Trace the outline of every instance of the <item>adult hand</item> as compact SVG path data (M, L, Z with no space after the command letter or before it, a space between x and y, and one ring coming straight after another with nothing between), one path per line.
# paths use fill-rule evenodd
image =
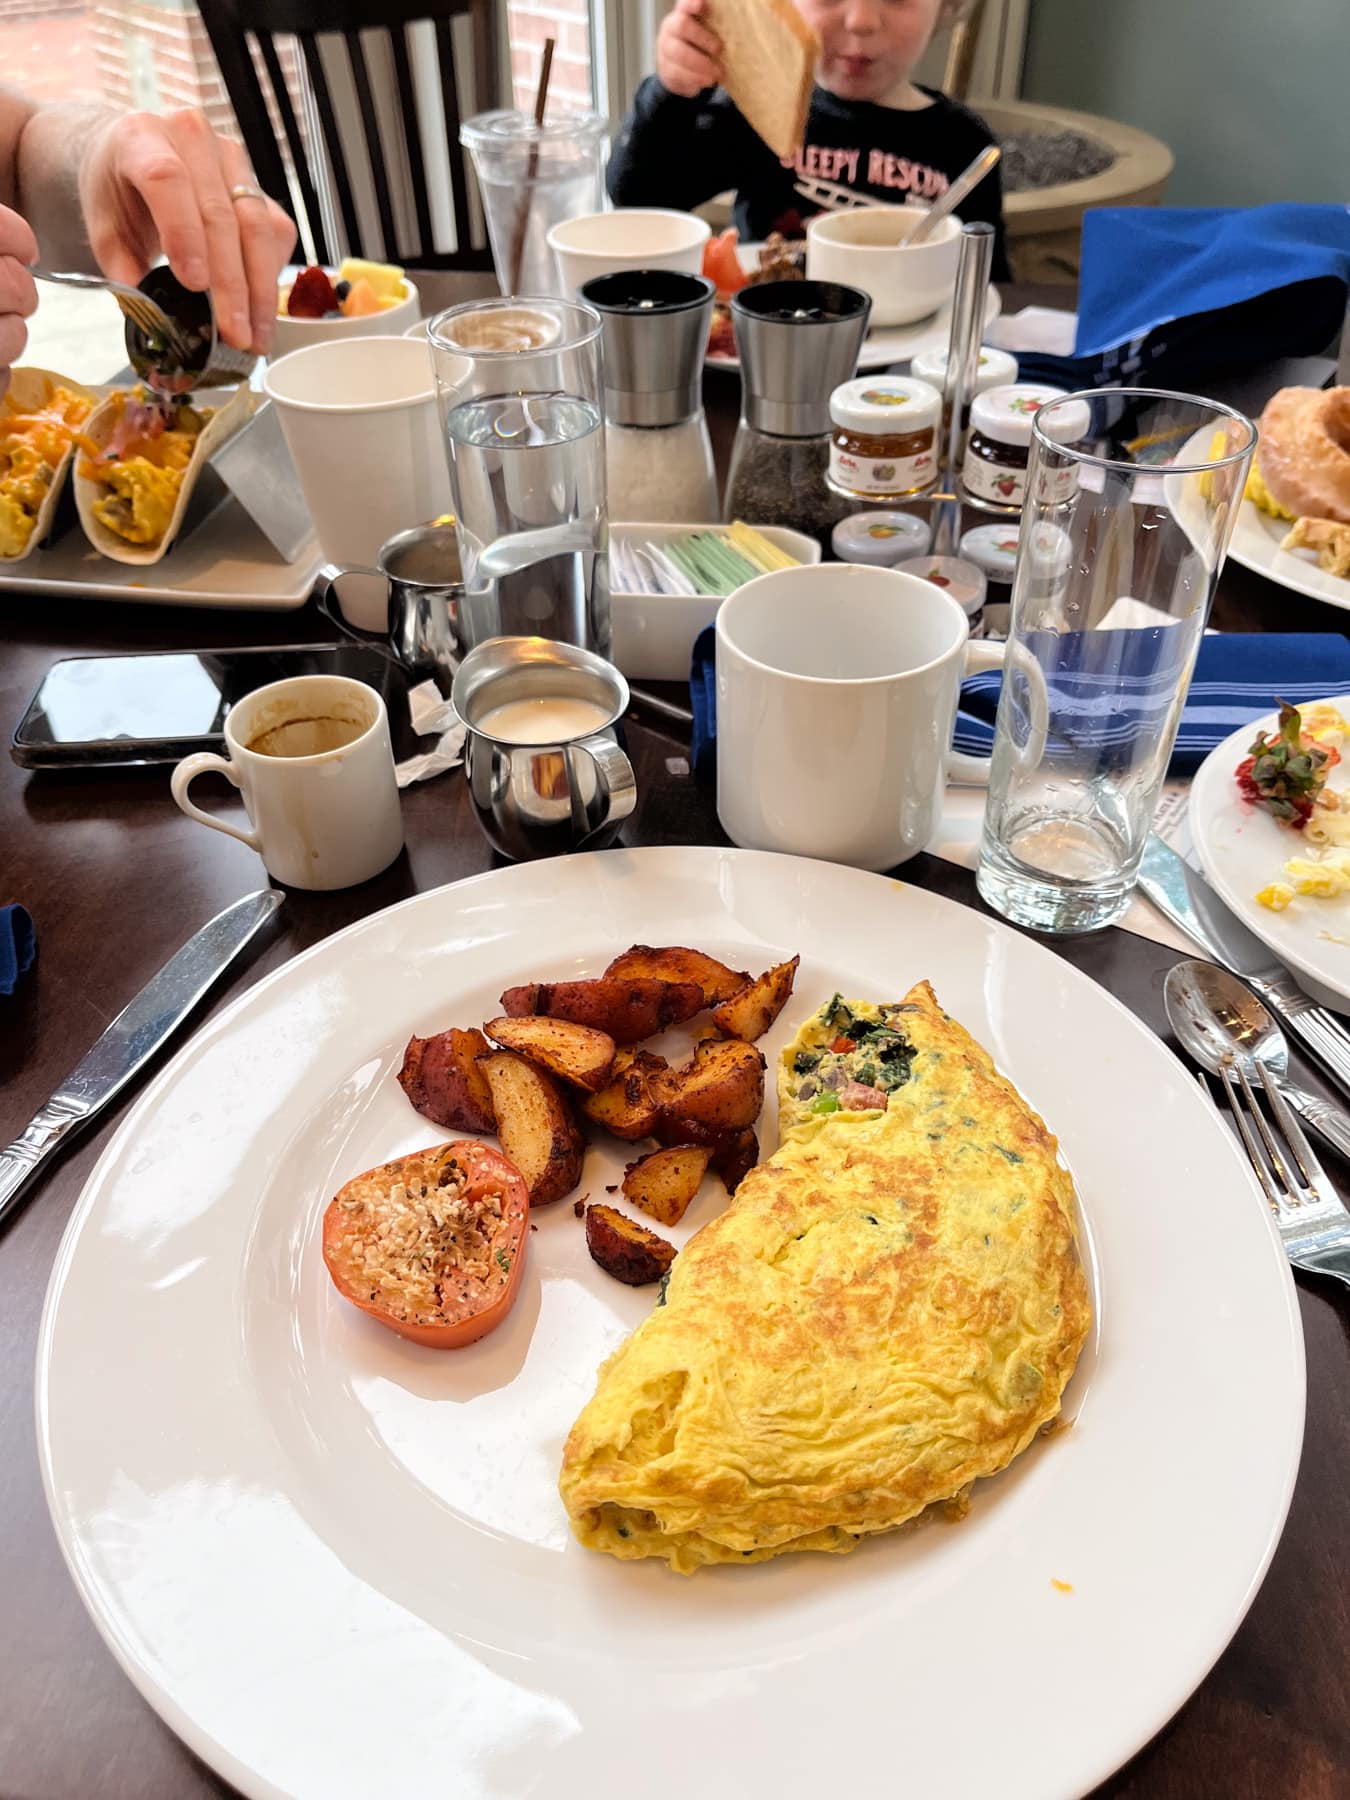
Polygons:
M230 188L255 184L243 147L215 132L200 111L187 110L165 115L129 113L109 122L91 141L81 167L79 185L81 207L95 258L107 277L135 285L161 253L185 287L210 292L220 335L235 348L267 353L274 333L279 273L288 260L296 238L294 223L271 199L255 196L231 199Z
M33 233L24 219L14 210L0 206L0 395L8 388L9 371L20 359L27 340L26 320L36 309L38 303L36 287L29 267L38 261L38 247Z
M663 86L672 93L691 99L722 81L721 41L701 20L705 0L678 0L677 5L664 19L659 29L655 47L656 73Z

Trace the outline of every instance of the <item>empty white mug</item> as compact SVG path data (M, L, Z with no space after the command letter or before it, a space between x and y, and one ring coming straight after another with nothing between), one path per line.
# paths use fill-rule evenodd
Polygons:
M399 855L403 842L400 808L386 709L379 694L364 683L340 676L312 675L275 682L244 697L228 714L223 727L228 756L207 752L187 756L173 771L170 788L177 805L191 818L242 841L259 854L272 878L299 889L330 891L357 885L380 873ZM247 831L196 807L187 794L193 778L207 771L221 772L240 792L252 827Z
M988 785L989 760L954 752L950 746L962 675L1003 663L1004 645L970 638L965 613L951 597L926 580L885 568L838 564L796 567L753 578L723 602L716 618L717 798L720 822L733 841L742 846L819 857L879 872L921 851L937 826L946 781Z

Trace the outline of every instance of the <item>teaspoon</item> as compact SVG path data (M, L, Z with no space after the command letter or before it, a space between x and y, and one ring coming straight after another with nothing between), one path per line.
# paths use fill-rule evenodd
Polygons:
M1350 1113L1288 1082L1288 1043L1265 1006L1235 975L1215 965L1195 958L1176 964L1167 974L1164 987L1165 1008L1174 1033L1190 1056L1212 1075L1222 1077L1226 1066L1237 1064L1253 1079L1259 1062L1295 1111L1344 1155L1350 1156Z

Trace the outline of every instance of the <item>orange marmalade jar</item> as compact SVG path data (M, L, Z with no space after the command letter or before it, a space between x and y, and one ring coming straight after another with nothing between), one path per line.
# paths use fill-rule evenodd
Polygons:
M908 378L882 376L854 379L835 389L829 402L833 426L827 482L836 491L873 500L894 500L918 493L934 485L938 471L936 431L943 404L940 393L928 383Z

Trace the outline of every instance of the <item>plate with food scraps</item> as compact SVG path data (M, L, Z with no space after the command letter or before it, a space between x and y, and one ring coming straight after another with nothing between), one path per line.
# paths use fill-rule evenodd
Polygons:
M873 329L865 339L858 358L857 370L864 373L886 368L930 351L946 349L950 338L951 306L949 302L929 316L907 325ZM714 369L740 370L740 360L731 334L729 350L709 350L705 357L705 366ZM751 275L758 269L761 244L737 245L737 254L746 272ZM720 296L715 307L711 341L716 341L719 330L724 338L729 332L729 308ZM992 284L987 291L984 325L986 329L1002 311L1002 296ZM719 326L719 319L726 319L728 323Z
M1321 799L1302 826L1284 825L1239 786L1238 770L1246 764L1258 735L1278 736L1281 721L1273 712L1241 728L1210 753L1196 774L1191 788L1189 817L1193 839L1207 878L1234 913L1294 971L1317 999L1343 1012L1350 1007L1350 745L1350 695L1341 695L1300 708L1300 723L1339 758L1326 773Z
M1251 499L1244 499L1239 508L1228 553L1235 562L1293 591L1344 610L1350 610L1350 577L1338 575L1323 565L1318 549L1311 547L1283 548L1295 525L1290 520L1274 518L1257 507ZM1350 526L1342 526L1346 552L1350 554Z
M653 1800L684 1800L692 1767L719 1795L879 1792L894 1783L896 1743L915 1793L1053 1800L1085 1793L1146 1743L1205 1678L1260 1586L1281 1531L1300 1455L1304 1403L1303 1343L1290 1273L1267 1211L1232 1136L1167 1049L1100 985L1008 927L902 882L810 860L695 846L609 852L503 868L421 895L350 926L251 987L165 1066L110 1138L61 1243L44 1311L37 1359L37 1425L45 1487L78 1591L141 1694L204 1761L247 1796L548 1792L552 1800L590 1800L631 1786L633 1769ZM448 1212L459 1259L438 1269L440 1319L454 1343L415 1343L419 1192L485 1102L536 1203L521 1214L519 1186L502 1174L480 1213ZM1066 1343L1070 1322L1028 1272L1052 1268L1072 1296L1073 1376L1062 1390L1062 1426L910 1530L881 1529L939 1490L1010 1423L1053 1413L1072 1360L1040 1368L1019 1353L1022 1319ZM625 1483L636 1469L655 1485L650 1514L568 1512L558 1486L566 1456L574 1504L600 1370L612 1389L644 1342L666 1347L649 1381L628 1382L623 1441L586 1478ZM554 1105L560 1071L591 1114L631 1133L678 1095L681 1164L656 1180L644 1145L600 1134L576 1145L576 1104ZM788 1046L790 1143L777 1153L773 1088L753 1129L762 1168L722 1140L756 1105L761 1052L772 1070ZM696 1528L734 1564L684 1578L640 1534ZM844 1520L793 1555L783 1549L800 1495ZM910 1269L935 1306L866 1313L867 1295L900 1295ZM855 1484L859 1457L909 1469L919 1485ZM457 1207L481 1193L482 1151L452 1169ZM914 1155L877 1164L878 1134L904 1125ZM686 1182L690 1152L713 1141L723 1174ZM670 1024L613 1077L617 1040ZM598 1524L634 1518L638 1540L578 1541ZM356 1255L388 1223L399 1267ZM707 1375L682 1385L671 1346L684 1339ZM812 1321L848 1318L852 1361ZM755 1543L706 1509L743 1506ZM881 1431L859 1410L865 1381L890 1423ZM482 1061L472 1034L486 1024L501 1048ZM966 1406L1003 1419L987 1440ZM855 1245L847 1270L816 1259Z

